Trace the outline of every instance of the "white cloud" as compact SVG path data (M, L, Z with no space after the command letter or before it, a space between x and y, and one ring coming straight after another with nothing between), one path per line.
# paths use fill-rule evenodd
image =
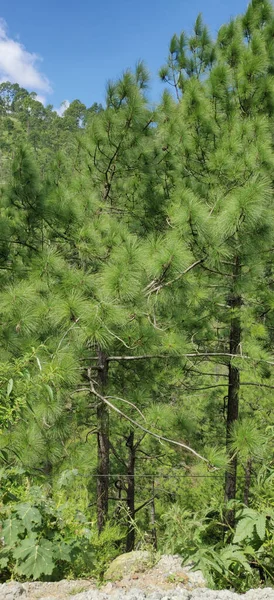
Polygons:
M42 95L38 94L37 94L35 98L35 100L41 103L45 106L46 106L46 97Z
M13 83L17 83L21 86L29 89L32 91L52 92L49 81L45 75L38 70L36 62L42 59L34 53L29 53L21 43L8 37L7 29L7 25L4 19L0 18L0 82L7 81L7 80Z
M66 109L70 106L70 102L68 100L64 100L61 104L59 108L56 108L54 109L56 113L60 116L64 116L63 115Z

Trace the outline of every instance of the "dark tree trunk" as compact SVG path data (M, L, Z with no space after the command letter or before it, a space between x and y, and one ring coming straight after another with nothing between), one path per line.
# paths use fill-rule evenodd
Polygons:
M154 482L154 478L152 481L152 499L150 511L151 519L151 527L152 543L153 547L157 552L157 537L156 524L155 505L155 495Z
M233 358L229 364L227 416L226 425L226 441L228 454L230 457L230 469L226 472L225 489L225 500L228 501L235 499L236 495L237 471L237 457L232 452L230 448L230 441L231 431L234 424L238 419L239 411L239 400L240 378L239 369L233 365ZM241 323L239 311L242 303L240 295L233 290L229 300L229 304L231 308L230 335L230 354L239 354L241 339ZM234 274L234 284L237 284L240 274L240 262L238 256L235 261ZM227 514L227 521L230 526L234 525L235 516L233 510L229 510Z
M250 457L247 461L245 469L245 476L244 495L244 503L247 507L249 504L249 493L251 481L252 461L252 460Z
M135 515L135 477L134 479L135 471L136 449L134 442L134 432L135 431L131 430L127 441L128 453L127 478L127 498L128 520L128 525L126 543L126 552L130 552L134 549L135 539L135 530L132 522L133 522Z
M98 532L101 533L104 527L108 514L109 479L109 417L108 408L104 402L98 404L97 409L97 494L97 520ZM108 374L108 363L105 353L100 350L98 352L98 379L101 394L103 395L107 384Z

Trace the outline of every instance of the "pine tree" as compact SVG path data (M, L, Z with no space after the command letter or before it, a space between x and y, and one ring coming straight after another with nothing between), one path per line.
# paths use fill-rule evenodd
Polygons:
M225 493L227 500L235 499L236 492L237 457L230 450L230 438L233 425L239 418L240 373L244 359L236 360L236 356L249 355L259 358L263 356L264 338L261 342L247 325L248 320L256 319L256 292L263 287L265 271L272 242L273 232L271 212L271 185L272 145L268 115L272 116L273 108L271 101L272 79L269 73L268 32L273 20L273 11L269 3L251 3L246 15L221 28L215 46L209 39L200 19L196 22L194 38L188 39L183 35L172 40L170 61L162 75L165 79L171 70L183 95L176 109L177 133L170 126L169 151L176 161L177 181L172 194L173 202L168 212L170 225L179 232L178 244L184 244L185 250L192 253L192 261L198 285L202 287L201 298L197 306L201 318L208 318L209 327L191 329L187 324L187 329L195 342L197 355L215 355L223 355L223 363L228 365L227 412L226 426L227 446L231 461L231 469L227 472ZM167 279L159 285L159 290L169 284L179 287L183 273L176 276L171 263ZM204 291L214 289L214 297L211 293L206 301Z

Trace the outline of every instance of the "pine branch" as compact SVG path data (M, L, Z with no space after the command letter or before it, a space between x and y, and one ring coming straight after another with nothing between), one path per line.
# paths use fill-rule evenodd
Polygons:
M179 280L182 276L186 274L198 265L202 264L206 258L202 258L204 259L197 260L176 277L168 282L162 283L157 282L157 280L154 280L148 284L144 290L146 295L147 296L158 291L163 288L171 285Z
M207 386L201 387L189 387L186 385L184 385L184 391L188 392L197 391L201 391L214 388L223 387L227 387L227 382L226 382L222 384L215 384ZM241 381L240 386L249 386L262 387L270 389L274 389L274 386L259 383L251 382L242 382ZM177 388L181 386L175 386Z
M111 356L106 359L109 361L127 361L136 360L157 359L155 358L164 359L170 359L193 358L202 358L221 357L234 358L246 360L251 360L257 363L261 363L268 364L274 367L274 362L263 359L256 359L246 355L226 353L226 352L207 352L203 353L188 353L177 355L150 355L128 356ZM92 357L92 360L95 360L95 357Z
M271 361L264 359L253 358L247 355L239 354L233 354L225 352L200 352L198 353L187 353L174 355L162 354L148 354L133 356L124 355L116 356L110 356L105 359L109 362L116 361L114 362L125 361L145 360L154 359L161 359L170 360L186 358L215 358L221 357L234 358L245 360L249 360L257 363L261 363L268 364L274 367L274 361ZM97 357L89 357L80 360L87 361L98 361Z

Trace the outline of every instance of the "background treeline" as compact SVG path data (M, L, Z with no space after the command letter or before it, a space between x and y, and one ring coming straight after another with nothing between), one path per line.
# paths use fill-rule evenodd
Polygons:
M147 98L148 75L142 62L107 88L105 107L95 103L88 109L77 99L65 110L62 117L17 85L0 84L0 317L1 325L0 402L1 519L1 577L54 578L102 575L110 558L137 547L180 553L203 569L211 585L244 589L274 580L274 491L273 343L274 163L273 130L274 102L274 10L268 0L253 0L244 15L221 27L214 41L199 16L192 35L173 36L166 65L160 70L161 79L171 86L153 110Z

